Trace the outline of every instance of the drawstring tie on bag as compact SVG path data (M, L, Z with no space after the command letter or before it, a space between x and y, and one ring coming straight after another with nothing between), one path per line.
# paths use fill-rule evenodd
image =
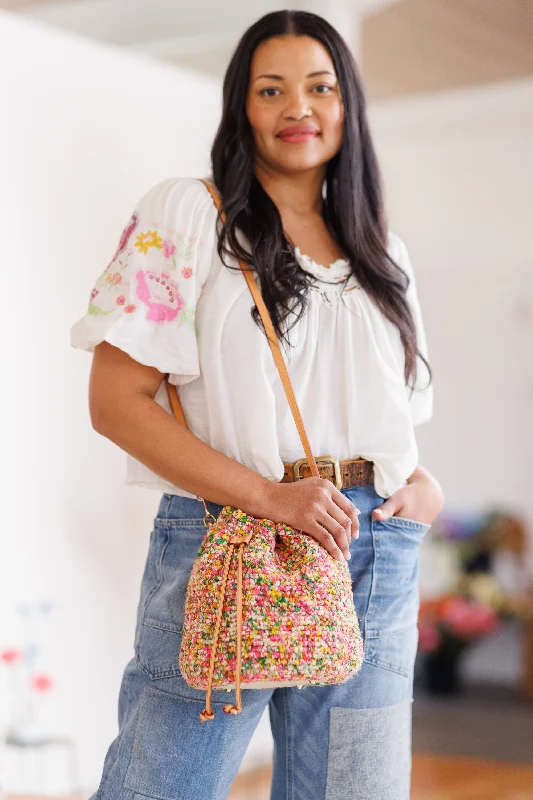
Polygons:
M236 624L236 656L235 679L235 704L226 704L222 710L226 713L235 715L242 712L241 682L242 650L242 600L243 552L245 545L251 541L252 532L242 532L232 536L228 544L228 549L224 563L222 583L216 620L208 675L208 685L206 695L206 704L204 710L199 714L202 722L213 720L214 716L211 700L216 655L224 605L226 598L227 582L232 558L236 548L238 561L237 568Z

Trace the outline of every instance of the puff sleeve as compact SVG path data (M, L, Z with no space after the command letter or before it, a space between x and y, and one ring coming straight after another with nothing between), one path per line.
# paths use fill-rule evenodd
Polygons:
M392 240L392 253L395 260L409 277L409 285L406 296L411 309L417 333L417 342L420 353L429 361L426 333L417 291L416 279L408 250L403 240L395 234L389 234ZM433 383L429 384L429 374L426 366L418 355L416 363L417 370L413 393L406 387L409 398L409 405L412 422L416 426L429 420L433 414Z
M115 254L92 288L86 313L71 328L70 340L71 346L93 352L96 345L104 340L123 350L140 363L170 374L170 380L176 384L185 384L198 377L200 373L195 322L195 307L210 269L216 237L216 210L208 190L198 179L186 177L166 179L151 188L138 202L120 237Z

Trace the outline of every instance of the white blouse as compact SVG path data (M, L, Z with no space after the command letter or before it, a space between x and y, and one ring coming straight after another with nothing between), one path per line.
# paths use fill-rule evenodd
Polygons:
M180 177L163 180L142 196L122 234L117 251L92 290L87 311L71 328L71 346L92 352L103 339L123 350L139 362L169 374L178 391L188 427L202 441L275 482L283 477L283 463L305 456L267 340L251 317L252 298L242 272L225 268L216 251L216 208L206 187L194 177ZM397 328L388 321L350 273L349 261L340 258L327 267L314 262L295 248L301 268L314 276L306 312L288 334L293 348L282 348L314 456L329 455L342 459L360 456L375 462L375 489L384 499L404 484L417 465L419 456L413 428L432 416L433 390L427 387L427 369L418 358L417 390L410 397L404 381L404 353ZM412 279L407 293L417 329L419 350L427 357L427 346L414 276L406 247L399 237L389 232L390 253ZM126 483L189 497L195 496L163 479L127 453ZM171 410L163 381L154 399L171 414Z

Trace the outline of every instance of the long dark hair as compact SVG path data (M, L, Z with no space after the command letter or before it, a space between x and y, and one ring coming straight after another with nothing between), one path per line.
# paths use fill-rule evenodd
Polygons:
M409 278L388 253L387 232L381 177L366 115L366 99L357 65L347 45L335 29L320 16L304 11L282 10L266 14L245 31L234 52L224 77L222 117L211 149L212 177L220 193L227 222L218 226L218 254L224 262L224 255L235 254L258 273L263 297L278 337L288 345L288 320L295 324L304 312L307 304L310 279L297 262L293 247L284 234L281 217L275 204L262 187L254 172L254 142L245 109L252 58L257 47L268 38L286 35L306 35L320 42L330 54L339 81L345 116L342 144L339 151L327 164L323 215L327 226L350 260L355 277L384 314L398 329L405 353L405 383L415 385L417 355L425 362L431 380L431 370L427 361L418 351L415 325L406 296ZM250 253L237 239L237 228L243 233L250 246ZM255 305L251 311L257 324L263 327Z

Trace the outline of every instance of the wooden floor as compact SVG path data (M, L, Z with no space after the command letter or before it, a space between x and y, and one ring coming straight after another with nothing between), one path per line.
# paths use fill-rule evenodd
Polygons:
M413 770L411 800L533 800L533 767L459 757L442 757L431 755L415 754L413 761ZM255 772L239 775L227 800L269 800L270 768L264 768Z
M416 753L413 760L413 772L411 800L533 800L533 767L470 758L426 755ZM269 800L270 780L270 768L263 768L254 772L244 773L238 776L227 800ZM83 798L55 798L33 795L6 794L4 800L83 800Z

